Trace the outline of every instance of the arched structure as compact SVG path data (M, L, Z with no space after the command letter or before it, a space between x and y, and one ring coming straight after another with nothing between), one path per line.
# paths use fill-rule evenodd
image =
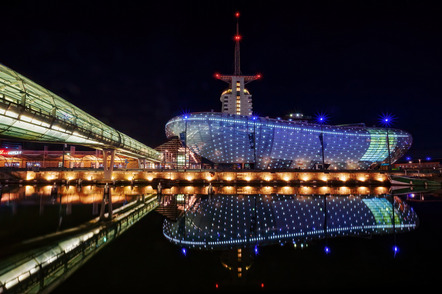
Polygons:
M75 144L103 149L111 149L123 155L155 162L160 162L160 153L132 138L112 128L55 94L5 66L0 63L0 136L22 140L39 142Z

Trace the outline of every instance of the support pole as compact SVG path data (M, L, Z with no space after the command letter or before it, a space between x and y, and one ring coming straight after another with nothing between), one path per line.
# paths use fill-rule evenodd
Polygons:
M114 163L115 154L115 150L113 149L103 149L103 165L104 169L103 180L107 182L112 180L112 175ZM108 164L108 160L110 161L109 166Z
M108 183L106 183L106 185L104 187L102 201L100 209L100 220L103 220L104 218L106 202L107 199L108 205L108 218L111 219L112 219L113 215L112 202L110 188Z

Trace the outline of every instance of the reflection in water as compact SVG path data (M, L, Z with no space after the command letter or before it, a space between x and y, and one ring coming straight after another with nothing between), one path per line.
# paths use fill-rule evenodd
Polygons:
M92 185L85 186L79 185L63 185L59 186L55 185L28 185L24 186L20 185L5 185L1 187L0 200L0 249L24 240L74 227L90 220L99 215L101 203L103 198L104 186ZM115 209L135 200L143 195L138 187L130 186L111 187L112 202Z
M3 187L0 202L2 205L16 203L31 204L38 200L41 197L54 203L58 202L56 198L61 196L61 202L65 204L67 203L76 204L83 204L100 203L103 195L104 186L89 185L87 186L66 185L58 186L47 185L43 186L35 186L28 185L24 186L15 186ZM118 186L116 187L111 187L112 197L112 201L117 203L130 201L132 196L140 195L140 191L137 187L125 186Z
M306 247L311 240L325 239L324 252L329 254L328 239L345 236L367 236L385 234L394 234L414 230L418 225L418 217L412 208L396 196L385 195L381 196L360 196L302 195L243 195L239 194L225 195L191 195L180 194L159 196L160 207L156 210L166 216L163 225L163 235L172 242L184 248L193 248L203 250L220 250L221 265L230 271L237 278L241 279L248 271L261 247L267 245L292 243L294 247ZM394 256L397 252L396 239L394 236Z
M225 195L203 196L193 195L188 197L182 202L185 207L184 212L175 219L166 219L163 226L164 236L174 243L193 248L204 249L227 249L245 246L263 245L288 242L301 243L311 240L345 236L385 234L403 232L415 229L418 224L418 218L415 212L405 203L395 196L393 212L391 196L376 197L372 196L305 196L283 195Z
M389 193L389 188L384 186L376 186L378 187L366 186L351 187L343 186L338 187L324 186L272 186L268 185L256 186L233 186L226 185L222 186L218 186L214 187L210 186L175 186L162 190L162 194L174 195L177 194L208 194L210 188L216 194L228 195L237 194L243 194L247 195L262 194L306 195L318 194L321 195L327 194L338 195L377 195Z

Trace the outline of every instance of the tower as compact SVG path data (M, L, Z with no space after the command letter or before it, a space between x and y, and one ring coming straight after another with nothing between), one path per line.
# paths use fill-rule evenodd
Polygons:
M222 75L218 73L215 74L215 78L219 79L228 83L230 87L222 93L220 99L222 106L221 112L225 113L251 116L253 108L252 103L252 97L249 91L245 87L246 84L250 82L261 78L261 74L253 75L242 75L240 68L240 41L242 37L239 33L239 12L235 12L236 24L236 34L234 37L235 44L234 59L234 71L233 75Z

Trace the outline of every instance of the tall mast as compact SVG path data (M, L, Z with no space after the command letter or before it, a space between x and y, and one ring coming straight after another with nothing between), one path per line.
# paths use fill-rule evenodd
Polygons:
M234 73L231 75L222 75L218 73L215 74L215 78L219 79L229 84L229 89L222 94L220 100L222 103L222 112L237 115L245 115L250 116L253 112L253 108L251 94L245 88L245 84L261 78L261 74L251 75L242 75L240 67L240 42L242 37L239 33L239 19L240 13L236 12L234 15L236 19L236 33L233 38L235 42L234 61Z
M236 22L236 34L234 38L235 42L234 65L234 75L239 75L241 74L240 67L240 44L241 36L239 33L239 19L240 13L236 11L235 16L237 21Z
M235 76L239 76L243 78L244 78L244 82L246 83L262 78L262 74L250 75L243 75L241 74L240 65L240 42L242 38L242 37L239 33L239 19L240 13L236 11L235 15L236 21L236 33L234 37L235 44L234 61L234 71L233 75L224 75L217 73L215 73L215 78L222 80L230 84L232 83L232 77Z

